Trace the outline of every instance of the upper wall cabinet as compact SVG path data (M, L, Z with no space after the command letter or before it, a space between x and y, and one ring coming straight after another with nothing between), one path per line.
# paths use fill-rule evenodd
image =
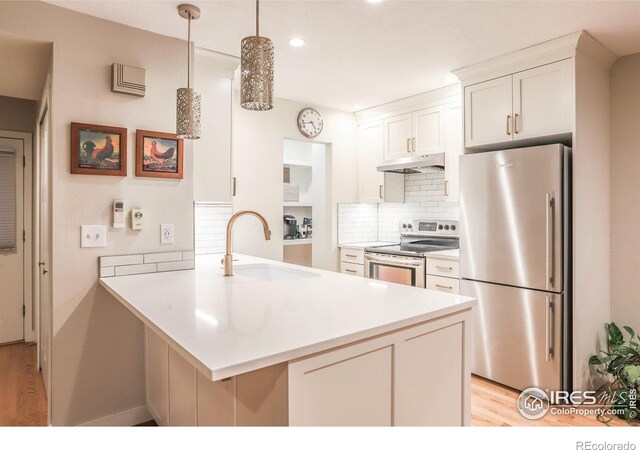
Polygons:
M408 113L388 118L383 120L384 140L384 160L386 161L400 158L410 156L412 152L412 138L413 134L412 127L412 114Z
M410 113L403 114L384 119L383 123L384 133L384 160L387 161L405 157L443 152L444 148L443 106L434 106Z
M377 166L383 161L383 120L371 122L359 125L359 199L360 203L404 202L404 178L403 174L377 172Z
M474 147L557 135L572 132L573 123L572 119L573 89L573 73L571 60L567 59L465 87L465 147Z

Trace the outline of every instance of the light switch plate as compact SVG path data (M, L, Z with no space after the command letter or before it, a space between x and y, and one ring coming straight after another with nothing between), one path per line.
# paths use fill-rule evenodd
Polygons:
M161 224L161 244L173 244L174 242L174 235L173 224Z
M81 225L81 247L106 247L107 242L106 237L107 233L105 225Z

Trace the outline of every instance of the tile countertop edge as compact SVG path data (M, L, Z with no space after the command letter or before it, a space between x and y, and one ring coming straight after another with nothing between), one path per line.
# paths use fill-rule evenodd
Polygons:
M456 304L445 308L402 320L308 345L287 351L266 356L242 363L218 369L212 369L202 362L127 301L107 284L107 280L99 279L99 283L141 321L168 342L177 352L191 363L212 381L217 381L285 362L306 357L341 346L353 344L391 332L472 309L477 304L477 300L471 300L461 304Z

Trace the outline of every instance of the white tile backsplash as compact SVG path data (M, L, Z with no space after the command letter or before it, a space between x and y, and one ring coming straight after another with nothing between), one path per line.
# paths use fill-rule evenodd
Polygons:
M183 257L183 252L167 252L163 253L144 254L144 263L153 263L173 261L182 261Z
M187 270L195 268L194 251L187 251L166 252L156 253L112 256L99 257L99 275L101 278L149 273L178 270Z
M216 204L195 202L195 255L217 253L221 253L225 251L226 237L226 226L233 213L231 204Z
M459 202L449 200L444 191L444 170L433 168L425 173L405 175L405 203L357 204L338 204L338 243L349 243L373 241L398 241L400 237L400 231L399 224L402 220L414 218L437 219L448 219L457 220L459 216Z
M187 261L182 261L162 262L157 264L157 271L160 272L168 271L185 270L194 269L194 265L195 261L193 260L185 260Z
M100 257L100 267L114 266L125 265L142 264L144 262L144 258L143 254L135 254L131 255L115 256Z
M150 264L141 264L131 265L115 266L115 276L133 275L137 274L152 273L157 271L157 267L155 263Z

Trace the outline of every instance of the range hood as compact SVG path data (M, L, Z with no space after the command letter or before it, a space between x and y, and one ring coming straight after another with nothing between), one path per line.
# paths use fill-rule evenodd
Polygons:
M419 173L425 172L427 168L435 167L444 168L445 164L445 153L434 153L432 154L415 156L404 158L400 158L386 163L377 167L377 170L381 172L388 172L408 174Z

